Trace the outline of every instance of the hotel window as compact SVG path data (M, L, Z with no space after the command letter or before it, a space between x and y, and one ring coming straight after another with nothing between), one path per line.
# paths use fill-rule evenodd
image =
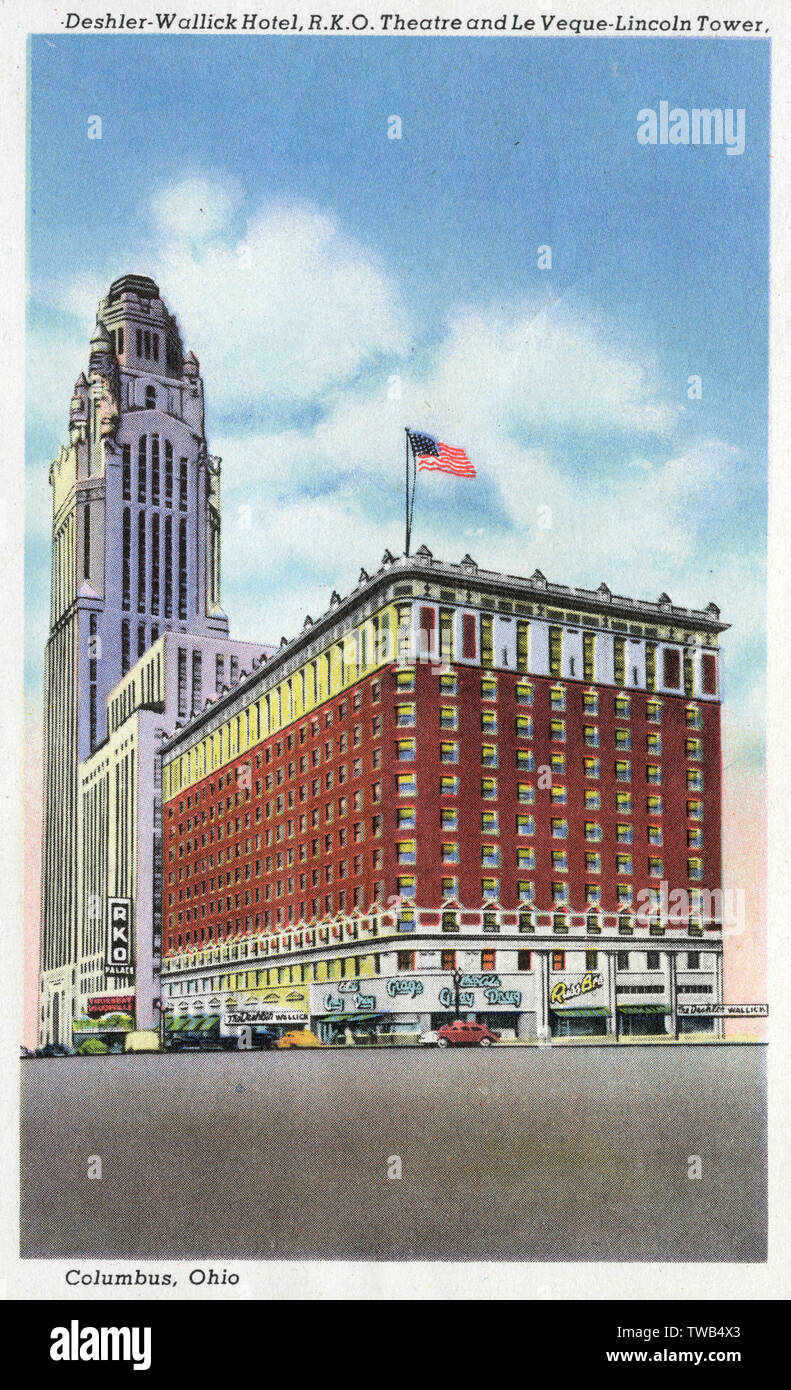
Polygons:
M632 815L632 801L631 794L627 792L616 792L616 812L626 815Z
M602 840L602 829L601 825L595 822L587 821L584 824L584 829L585 839L590 842L597 842Z
M517 954L517 967L519 971L530 971L532 967L532 953L528 950L520 950Z
M562 675L562 628L555 626L550 626L549 633L549 657L550 675L554 677L558 677Z
M494 735L497 731L497 716L496 711L490 710L483 710L481 714L481 729L484 733L488 733Z
M649 784L658 785L662 783L662 770L660 765L654 764L648 764L646 768L646 779Z
M397 877L396 883L398 896L407 898L415 896L416 884L415 876L410 875Z
M703 802L699 800L687 800L687 817L694 820L702 820L704 812Z
M585 967L586 971L595 971L598 967L598 956L599 954L597 950L587 950L585 953Z
M586 789L584 799L585 809L589 811L594 810L599 810L601 807L601 792L597 789Z
M692 653L689 651L685 651L683 657L684 691L688 697L694 695L694 662Z
M646 707L646 716L649 722L660 723L662 714L662 708L659 701L648 701Z
M631 733L629 729L616 728L614 732L615 749L631 750Z
M518 835L531 835L535 833L535 819L533 815L529 814L518 814L516 818L517 828Z
M414 761L415 757L415 739L398 740L396 745L397 755L398 761Z
M443 900L456 899L458 892L458 881L456 877L443 877L441 880L441 891Z
M566 771L566 759L564 753L556 752L550 753L550 764L553 777L556 776L564 776ZM518 767L523 765L518 761ZM517 757L519 761L519 753Z
M616 838L619 843L631 844L633 841L633 833L632 826L627 823L619 823L616 827Z
M589 934L601 934L601 919L597 911L588 912L586 923L586 927Z
M550 790L550 799L552 804L558 804L565 805L567 801L567 789L565 785L555 785Z
M614 680L616 685L621 686L625 683L626 653L626 642L624 638L619 637L615 637L613 642L614 656Z
M164 613L166 618L172 618L173 598L172 571L172 517L167 513L165 517L164 539L165 561L165 578Z
M589 851L585 853L585 863L586 871L590 873L601 873L601 856L599 852Z
M451 664L454 659L453 624L453 609L440 608L440 659L443 664Z
M568 822L564 819L552 819L551 824L552 838L568 838Z
M681 653L677 650L665 648L663 652L663 675L662 684L667 688L678 689L681 682Z
M519 880L517 884L518 897L520 904L532 904L534 901L534 882L526 880ZM519 912L519 931L534 931L534 926L532 914L523 912Z
M619 971L629 971L629 952L616 952L616 966ZM625 925L629 925L628 919L626 919Z
M413 796L417 794L416 780L413 772L408 774L401 774L396 777L396 792L397 796Z
M436 628L436 612L433 607L421 606L420 610L419 643L421 654L430 655L434 648L434 636Z
M533 705L534 689L532 683L526 682L519 682L516 686L516 703L520 705Z
M615 717L619 719L628 719L630 716L630 699L628 696L620 695L615 697L614 705Z
M535 849L531 846L529 847L517 848L517 867L520 869L529 869L531 870L535 868Z
M566 953L563 951L552 951L552 968L553 972L561 972L566 970Z
M524 738L532 738L534 730L532 716L519 715L516 719L516 731L517 737Z
M591 747L599 747L599 731L597 726L589 725L585 725L583 732L585 745Z
M456 954L455 950L443 950L441 953L441 968L446 971L451 971L456 969Z
M413 971L415 968L416 952L412 951L402 951L397 951L397 969L400 971Z
M550 690L550 707L552 711L561 712L565 711L566 706L565 697L565 688L562 686L553 686Z
M653 693L656 687L656 645L648 641L645 648L646 676L646 688Z
M657 877L662 878L664 873L664 867L662 859L651 857L649 860L649 875L652 877Z
M615 772L616 780L623 782L631 780L631 765L629 761L616 761L615 766Z
M125 619L121 623L122 649L121 654L122 674L124 674L130 669L130 625L129 621Z
M483 834L499 834L499 820L497 811L487 810L481 813L481 828Z
M457 842L447 842L442 844L442 863L458 864L459 860L459 847Z
M494 778L484 778L481 782L481 795L482 799L496 799L498 794L497 789L497 780Z
M595 691L585 691L583 694L583 707L586 714L598 716L598 693Z
M700 969L700 952L687 952L687 970L696 970Z
M499 895L499 880L493 877L486 877L481 880L481 885L482 897L484 901L496 900Z
M401 694L414 691L415 678L415 674L414 670L405 670L401 669L396 672L396 688L398 693Z
M687 860L688 878L693 881L698 881L702 879L703 875L702 860L698 857L692 857Z
M462 614L462 655L465 660L474 660L477 655L477 623L476 616L472 614Z
M583 760L584 776L589 779L597 779L600 775L600 760L597 758L586 758Z
M458 744L455 742L442 742L440 745L440 759L442 763L454 763L458 762Z
M633 889L631 884L618 883L616 886L617 894L617 903L619 907L631 907L633 899Z
M688 848L701 848L703 844L703 832L701 827L696 827L687 830L687 842Z
M458 921L458 915L456 911L451 909L447 909L442 912L441 927L443 932L455 932L459 930Z
M442 776L440 780L440 795L458 795L459 778L455 776Z
M535 771L535 756L532 749L517 749L516 754L516 769L523 772L530 772ZM565 770L565 760L562 755L553 755L553 760L555 756L560 756L563 766L559 769L562 774Z
M416 842L414 839L398 841L396 846L397 854L397 862L401 864L414 865L416 861Z
M457 696L457 679L455 674L444 674L440 676L440 692L442 696Z
M183 519L179 524L178 557L179 619L185 621L187 617L187 524Z
M585 632L583 635L583 679L589 683L595 680L595 650L596 636L592 633Z
M565 721L561 720L552 720L550 723L550 736L553 741L559 741L564 742L566 737L566 728Z
M662 751L662 741L660 732L648 732L647 736L646 745L648 752L656 755L660 755Z
M494 665L493 659L494 655L493 646L493 620L491 616L482 613L480 621L481 623L481 665L490 668Z
M687 705L685 711L685 723L687 728L699 730L703 728L702 714L699 708L694 705Z
M706 652L702 654L701 675L702 693L709 695L716 695L717 691L717 659L715 654L710 652Z
M686 774L686 786L688 791L703 791L703 774L701 769L689 769Z
M565 850L555 850L551 851L552 869L554 873L564 873L568 872L567 853Z
M454 730L458 727L458 712L456 706L444 706L440 708L440 725L441 729Z
M399 704L396 708L396 723L399 728L415 726L415 708L414 704Z
M154 514L151 519L151 607L153 613L158 614L160 606L160 518L158 514Z
M165 441L165 504L166 508L172 507L173 491L173 460L172 445L170 441Z
M440 815L440 820L441 828L447 830L454 830L458 828L458 810L454 807L452 808L441 808Z
M496 971L496 952L490 949L481 951L481 968L482 972L490 973Z
M688 759L698 760L702 758L702 740L698 738L688 738L685 742L685 752Z
M158 435L152 435L151 442L151 501L153 505L158 506L160 501L160 440Z
M593 883L586 883L585 888L585 902L587 907L597 907L601 905L601 885Z
M481 761L484 767L496 768L498 765L498 751L496 745L485 744L482 746Z
M647 808L647 812L649 816L658 816L662 814L663 808L662 797L657 795L652 795L647 798L646 804Z
M535 800L535 787L531 784L521 782L517 784L517 799L520 803L527 804L534 804Z
M398 807L396 813L396 822L399 829L415 828L416 820L416 812L413 806L407 807ZM379 821L381 829L381 817L374 818Z
M483 844L481 848L481 859L482 867L491 868L500 868L500 853L499 846L491 844Z
M568 884L565 882L553 882L551 885L551 900L554 906L568 906Z

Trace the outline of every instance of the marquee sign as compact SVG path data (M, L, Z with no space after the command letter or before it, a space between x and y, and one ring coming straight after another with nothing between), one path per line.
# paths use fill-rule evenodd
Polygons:
M130 899L110 898L108 903L106 964L108 971L116 973L132 971L132 940L131 903Z
M340 1017L364 1013L409 1013L454 1012L456 1005L455 988L451 977L446 971L370 978L329 981L311 986L311 1014L322 1017ZM459 1009L464 1012L507 1012L533 1007L525 993L529 990L531 999L534 986L530 976L505 976L493 973L462 974L459 983Z

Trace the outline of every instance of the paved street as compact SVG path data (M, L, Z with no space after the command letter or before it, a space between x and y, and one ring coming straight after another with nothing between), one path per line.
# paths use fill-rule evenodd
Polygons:
M754 1261L765 1258L765 1050L758 1047L683 1046L425 1051L410 1049L56 1059L23 1062L23 1256L134 1258L307 1258ZM89 1156L102 1157L102 1181L87 1179ZM688 1156L702 1158L702 1178L688 1178ZM388 1179L388 1158L401 1158L402 1179Z

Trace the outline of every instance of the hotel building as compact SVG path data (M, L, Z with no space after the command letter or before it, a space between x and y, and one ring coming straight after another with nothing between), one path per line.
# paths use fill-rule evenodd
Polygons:
M551 583L537 570L527 579L484 570L468 555L458 564L441 562L424 546L411 558L390 555L345 598L334 593L329 609L161 744L163 997L171 1039L305 1020L329 1041L345 1034L407 1040L460 1014L490 1023L506 1037L543 1040L574 1035L676 1034L690 1026L676 1006L722 1002L720 786L721 619L714 603L702 612L674 605L665 593L653 602ZM718 1031L719 1022L704 1016L694 1030Z

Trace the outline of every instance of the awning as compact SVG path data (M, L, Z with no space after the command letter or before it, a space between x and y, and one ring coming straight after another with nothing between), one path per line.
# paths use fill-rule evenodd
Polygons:
M600 1007L583 1007L553 1008L552 1011L559 1017L610 1017L610 1009L601 1005Z
M333 1022L341 1024L352 1023L357 1023L381 1018L384 1015L380 1012L375 1013L351 1013L339 1015L329 1015L322 1021L329 1022Z
M193 1021L189 1016L176 1016L166 1019L165 1025L167 1030L171 1032L175 1032L184 1030L186 1026Z
M661 1004L633 1004L627 1005L617 1004L618 1012L631 1015L646 1014L651 1014L668 1015L671 1011L669 1005Z
M207 1015L200 1019L199 1024L199 1031L207 1031L219 1024L219 1015Z

